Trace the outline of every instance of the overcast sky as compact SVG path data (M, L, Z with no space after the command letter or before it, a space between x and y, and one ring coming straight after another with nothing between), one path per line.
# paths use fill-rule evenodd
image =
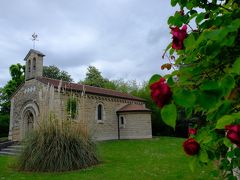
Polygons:
M4 85L10 78L9 71L9 65L19 63L24 64L23 60L25 56L32 47L31 35L35 32L39 35L39 41L36 42L36 49L45 54L44 65L54 65L68 72L76 82L84 78L88 65L94 65L101 71L103 76L112 79L138 80L138 82L149 79L152 74L157 73L162 74L160 67L164 61L161 58L164 49L171 40L171 37L167 22L168 17L174 13L176 9L170 7L170 1L166 0L71 0L1 0L0 5L0 74L0 87Z

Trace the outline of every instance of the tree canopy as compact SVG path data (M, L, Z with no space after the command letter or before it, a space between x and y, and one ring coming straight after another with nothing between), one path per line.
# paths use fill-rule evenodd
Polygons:
M54 79L57 79L69 82L73 82L73 78L72 80L71 75L69 75L69 73L63 70L61 70L57 67L53 65L49 66L44 66L43 69L43 76L46 77Z
M5 136L8 134L8 130L10 111L10 98L14 92L15 92L18 87L24 80L24 71L25 67L23 65L19 64L13 64L15 65L11 65L9 69L10 70L11 80L7 82L7 84L2 88L0 88L0 138L1 136Z
M14 92L15 92L17 88L24 80L24 76L25 66L24 66L20 64L13 64L15 65L11 65L9 69L11 77L11 80L7 82L7 83L4 87L0 89L0 95L1 93L0 100L0 104L1 112L7 113L10 112L10 98Z
M104 87L105 85L108 81L107 79L103 78L103 76L102 76L100 71L94 66L89 66L87 69L87 71L85 79L82 81L79 82L81 83L92 86L99 87Z

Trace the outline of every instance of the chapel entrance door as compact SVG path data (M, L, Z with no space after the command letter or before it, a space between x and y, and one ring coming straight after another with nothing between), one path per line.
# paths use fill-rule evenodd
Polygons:
M32 112L28 110L25 114L24 118L25 124L25 137L30 133L33 131L34 125L33 127L34 121L34 116Z

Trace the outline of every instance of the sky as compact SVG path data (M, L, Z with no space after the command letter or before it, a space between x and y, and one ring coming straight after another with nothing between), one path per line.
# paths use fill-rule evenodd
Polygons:
M30 36L35 32L38 36L39 41L36 41L36 45L35 49L40 51L46 55L44 58L44 65L54 65L68 72L74 80L76 82L84 79L88 66L92 65L99 69L104 77L112 80L121 78L125 80L135 80L138 82L147 81L154 74L164 74L168 72L161 70L160 65L167 62L161 58L165 48L171 41L170 31L167 22L168 17L173 14L177 9L170 6L170 1L166 0L79 0L26 0L22 1L16 0L1 0L0 7L0 87L4 86L10 78L9 71L10 65L18 63L25 65L24 58L28 52L34 46Z

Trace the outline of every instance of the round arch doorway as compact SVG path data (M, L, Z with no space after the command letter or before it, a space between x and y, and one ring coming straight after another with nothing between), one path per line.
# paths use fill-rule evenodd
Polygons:
M39 110L38 106L36 102L35 102L30 101L26 102L21 111L21 120L20 131L20 135L19 139L20 141L22 140L30 134L36 127L38 122L39 114Z

